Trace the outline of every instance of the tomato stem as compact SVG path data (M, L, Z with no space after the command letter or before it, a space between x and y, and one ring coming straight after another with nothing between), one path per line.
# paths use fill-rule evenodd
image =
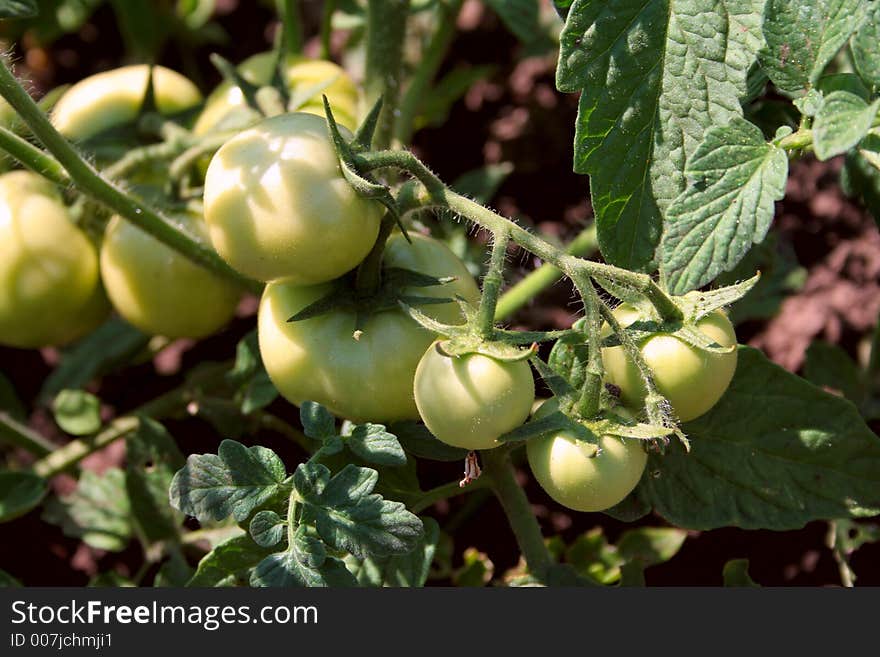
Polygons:
M502 507L531 573L540 580L544 580L547 571L552 564L552 558L547 548L539 525L523 489L516 479L514 468L510 460L510 450L504 447L480 452L483 459L483 477L489 479L491 487Z
M258 294L262 289L262 283L248 279L231 268L210 246L202 244L182 231L169 219L105 179L87 162L77 152L53 126L10 71L8 64L5 60L0 68L0 93L16 111L33 133L66 171L79 190L88 195L162 242L207 269L235 281L250 291Z
M584 302L585 324L587 336L588 358L584 366L583 383L580 396L575 406L576 413L582 418L591 418L599 412L604 370L601 353L601 302L598 297L596 290L590 278L585 276L573 280Z
M378 148L386 148L391 144L398 107L403 55L402 51L405 39L410 0L368 0L367 6L365 82L365 88L367 96L367 106L372 106L379 98L383 98L383 105L373 144Z
M411 511L417 514L430 507L437 502L478 490L487 488L489 485L489 479L482 477L473 481L465 487L461 487L459 480L449 482L426 491L418 498L409 505Z
M40 150L25 139L17 135L5 127L0 127L0 148L29 169L43 176L52 182L63 187L67 187L71 181L67 172L61 164L54 158Z
M303 37L301 21L297 0L276 0L276 5L277 13L282 22L284 45L286 52L292 54L298 54L302 52L303 46Z
M357 269L355 284L357 291L368 297L376 293L381 284L381 272L385 245L396 224L396 218L387 212L381 222L379 232L373 247Z
M498 297L504 279L503 274L506 259L507 247L509 240L509 234L505 229L495 234L490 263L482 282L482 292L478 312L476 318L476 329L483 340L491 341L494 337L494 320Z
M38 457L44 457L56 449L55 445L25 425L12 418L9 414L0 411L0 442L21 448Z

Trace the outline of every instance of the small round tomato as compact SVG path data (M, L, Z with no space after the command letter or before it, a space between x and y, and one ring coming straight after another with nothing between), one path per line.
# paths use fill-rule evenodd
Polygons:
M85 141L105 131L134 121L140 111L148 83L149 66L145 65L132 65L118 68L86 77L69 88L58 101L51 113L52 123L61 134L74 141ZM201 93L191 81L173 70L156 65L153 69L154 96L157 109L163 114L175 114L198 105L202 99Z
M267 119L227 141L212 158L205 179L204 204L211 240L218 253L234 268L249 277L264 281L286 279L295 284L315 284L335 279L358 265L372 248L378 234L383 207L378 201L361 198L342 175L336 152L331 141L325 119L311 114L293 113Z
M413 394L413 380L419 361L435 337L401 310L393 309L375 313L366 320L358 339L354 337L356 322L355 312L339 309L303 321L287 322L288 318L331 291L331 285L300 286L280 280L266 285L259 309L258 330L260 351L268 374L282 396L298 406L308 400L321 403L338 416L355 421L389 422L419 417ZM411 233L412 245L398 233L389 238L384 254L383 266L408 269L437 277L455 276L457 280L441 286L413 288L412 293L421 296L454 298L456 294L475 304L479 298L479 289L463 263L443 243L425 236ZM423 305L421 311L445 323L455 323L463 320L457 302Z
M728 353L713 353L696 348L671 335L658 334L645 339L639 346L648 367L652 370L657 388L669 401L679 420L686 422L704 414L716 404L728 387L736 370L737 354L735 349ZM602 355L608 381L620 388L622 401L631 408L639 409L643 406L646 392L642 378L622 346L603 349ZM724 312L719 309L698 321L696 328L723 347L736 346L736 337L734 328ZM640 319L639 312L627 303L614 310L615 316L624 328ZM603 329L603 335L610 334L607 324Z
M35 173L19 170L0 175L0 343L21 348L32 348L69 343L95 328L109 313L109 305L101 287L96 249L83 232L74 225L58 193L51 183Z
M146 333L171 338L199 338L215 332L230 320L236 308L241 292L237 286L200 266L156 239L133 224L117 216L108 223L100 255L101 273L105 287L114 307L125 320ZM201 218L179 217L181 228L203 242L207 242L207 229Z
M597 446L575 438L572 432L564 430L527 441L527 458L531 469L540 486L558 503L576 511L589 512L606 510L622 501L637 485L646 467L647 455L639 441L635 439L624 439L614 436L601 436ZM538 409L535 418L539 419L557 410L559 404L552 398Z
M325 116L322 95L326 95L333 111L335 121L352 130L356 127L360 97L359 89L345 71L333 62L290 55L285 62L286 83L292 99L297 99L301 103L295 111ZM201 135L229 123L236 125L236 115L247 106L241 89L227 82L222 82L210 95L194 127L195 134ZM255 54L240 64L238 70L244 79L255 85L268 85L272 78L276 55L271 52Z
M497 438L521 425L529 415L535 394L534 382L528 361L505 362L477 353L454 357L442 354L434 343L422 356L415 374L414 387L415 400L420 416L431 433L445 444L472 450L498 447Z

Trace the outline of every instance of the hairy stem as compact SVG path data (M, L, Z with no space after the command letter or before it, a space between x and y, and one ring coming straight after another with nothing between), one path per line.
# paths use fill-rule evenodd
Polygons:
M513 466L510 460L509 450L501 447L481 452L484 464L483 476L489 478L492 490L501 504L531 573L540 580L544 579L546 572L552 563L552 558L544 542L540 527L532 511L528 500L522 488L516 480Z
M481 337L485 340L492 340L494 333L494 320L498 297L503 281L503 274L509 237L505 230L495 234L490 263L482 285L482 291L477 318L477 327Z
M67 172L58 161L15 133L4 127L0 127L0 148L27 168L43 176L55 184L66 187L72 182Z
M128 195L112 183L106 180L58 133L38 107L17 81L5 61L0 68L0 93L18 113L35 135L68 173L78 190L94 199L198 264L220 275L235 281L250 291L257 293L262 289L262 283L245 278L226 264L212 248L199 242L180 230L172 221L135 198Z

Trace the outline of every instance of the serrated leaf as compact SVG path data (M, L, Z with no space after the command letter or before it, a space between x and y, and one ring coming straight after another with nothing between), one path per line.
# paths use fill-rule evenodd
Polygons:
M82 390L62 390L55 398L53 402L53 412L55 420L61 429L70 434L78 436L91 434L96 432L100 429L102 424L100 414L100 400L92 394Z
M662 267L671 293L681 294L706 284L722 272L733 268L744 256L752 245L763 240L773 218L774 202L783 197L788 171L788 160L784 150L765 142L762 134L757 127L741 118L735 118L726 126L710 129L688 164L689 186L670 204L662 247Z
M734 559L726 562L722 570L723 584L726 587L760 587L750 576L748 572L749 563L748 559Z
M46 521L60 526L65 535L79 538L92 547L116 552L123 551L132 537L131 508L125 485L125 474L120 468L110 468L100 475L90 470L83 471L75 491L60 498L53 498L46 506L43 517Z
M850 44L855 68L859 75L867 84L876 89L880 84L880 7L875 4L866 20L853 36Z
M14 19L31 18L39 14L39 9L36 0L3 0L0 4L0 19Z
M307 436L320 441L324 441L337 436L335 417L324 407L316 402L310 401L305 401L300 408L300 420L304 428L304 432Z
M342 561L334 557L328 557L322 541L308 535L301 527L297 532L292 546L286 551L270 555L260 562L253 572L250 580L251 586L270 587L340 587L357 585L355 578L346 568Z
M249 532L254 541L260 546L268 548L276 545L284 539L287 527L287 521L279 516L276 512L269 510L263 510L255 514L251 520L249 526Z
M346 440L346 444L355 455L367 462L379 465L399 466L404 465L407 461L406 455L397 438L382 425L370 424L356 425Z
M243 534L229 539L218 545L200 560L196 572L186 585L188 587L202 587L229 586L248 581L248 572L270 554L272 550L260 547L247 535Z
M841 392L843 396L857 405L861 404L864 399L866 392L858 366L840 346L825 342L817 341L810 344L807 350L804 371L805 378L817 386L830 388Z
M769 361L759 350L740 346L736 374L727 392L710 412L683 426L691 441L691 453L672 443L664 456L651 455L638 494L672 524L683 528L706 529L727 526L781 530L799 528L814 519L870 516L880 512L880 439L867 427L851 403L818 388ZM773 413L765 412L769 404Z
M39 394L39 399L43 401L51 399L64 389L80 389L92 380L126 362L148 345L150 337L120 319L113 318L103 324L98 328L62 354L61 362L46 379Z
M717 310L735 303L745 297L761 280L761 274L756 274L748 279L717 288L704 291L696 291L690 292L677 299L686 317L695 322Z
M815 118L813 125L813 142L815 154L819 160L825 160L845 152L854 146L866 135L874 120L880 107L880 99L869 104L859 96L846 91L835 91L825 97L824 101Z
M184 463L184 458L172 437L159 422L146 417L140 416L138 430L126 437L126 472L125 483L133 517L145 538L150 542L170 539L177 536L180 520L168 503L168 490L174 474Z
M513 34L523 43L529 43L539 35L539 3L535 0L486 0L487 4L497 13L508 30Z
M172 506L185 513L201 520L220 520L232 515L236 521L243 521L258 506L283 491L286 473L284 464L272 450L258 446L247 447L233 440L223 440L216 455L210 454L190 455L185 466L175 474L170 487L170 498Z
M784 91L796 92L807 88L816 82L827 65L846 42L850 35L866 18L866 6L862 0L767 0L762 27L767 46L758 53L762 66L774 84Z
M47 491L46 482L40 477L31 473L23 472L1 471L0 476L0 523L11 520L25 514L38 505L42 500Z
M357 580L362 585L393 587L422 587L427 580L439 539L439 524L432 518L423 518L425 534L421 542L410 553L381 558L372 557L358 563Z
M423 525L420 519L408 511L402 503L385 500L379 495L371 493L378 479L378 473L374 470L349 464L329 480L327 467L303 464L296 471L294 480L297 490L305 505L307 516L314 521L318 534L333 548L347 551L359 558L407 553L415 547L424 535Z
M446 462L461 461L467 456L467 450L450 446L434 437L424 425L413 421L402 421L390 425L388 430L395 435L405 451L419 458Z
M685 187L684 168L708 126L723 123L742 114L739 98L747 93L746 76L761 43L758 17L764 0L623 0L612 4L599 0L575 0L560 37L560 55L556 79L558 89L568 93L582 90L576 127L574 171L589 174L592 202L596 214L600 249L608 262L630 269L650 268L662 235L662 212Z

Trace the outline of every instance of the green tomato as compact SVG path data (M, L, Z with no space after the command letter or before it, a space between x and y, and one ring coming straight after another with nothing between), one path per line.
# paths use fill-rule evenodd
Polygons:
M114 307L125 320L146 333L171 338L200 338L215 332L228 322L234 314L241 292L237 286L200 266L156 239L133 224L117 216L108 223L100 255L101 273L105 287ZM179 217L182 229L203 242L207 242L207 229L201 218Z
M325 116L322 95L327 96L337 122L352 130L356 127L360 98L359 90L347 73L333 62L290 55L286 61L286 83L292 98L299 99L302 103L295 111ZM195 134L203 135L216 128L235 126L248 118L247 103L240 88L224 81L210 95L194 127ZM249 82L259 86L268 85L272 79L275 56L271 51L254 55L240 64L237 71Z
M378 234L383 207L378 201L361 198L344 178L324 119L311 114L293 113L269 118L228 140L212 158L206 175L204 195L205 216L210 229L211 240L218 253L235 269L252 278L264 281L287 279L292 283L310 285L335 279L357 266L372 248Z
M331 285L300 286L287 282L273 282L266 286L259 309L258 330L260 351L268 374L282 396L298 406L307 401L317 401L339 416L355 421L389 422L419 417L413 393L413 380L419 361L435 337L400 310L394 309L372 314L366 321L358 338L354 337L356 318L354 312L338 309L304 321L288 322L289 318L311 303L329 293ZM413 288L412 294L453 298L458 295L475 304L479 298L479 289L463 263L440 241L412 233L410 245L399 233L389 238L384 255L384 266L408 269L437 277L454 276L457 280L441 286ZM421 311L445 323L462 322L461 310L455 302L422 306Z
M135 120L141 107L147 87L149 67L145 65L132 65L118 68L86 77L69 88L58 101L51 113L52 123L61 134L74 141L85 141L107 130L130 123ZM153 71L154 95L157 109L163 114L174 114L196 106L202 101L201 93L193 83L179 73L161 66L154 66Z
M420 416L431 433L445 444L472 450L498 447L497 438L521 425L529 415L535 394L534 382L528 361L506 362L476 353L452 358L439 352L435 343L423 354L416 371L414 383L414 397Z
M639 346L646 363L653 373L656 386L671 404L679 420L685 422L701 416L715 405L727 389L735 372L737 360L736 350L724 354L708 352L694 347L671 335L658 334L645 339ZM619 387L623 403L633 409L643 408L646 391L642 378L622 346L602 349L607 381ZM720 308L697 322L696 327L703 333L723 347L736 346L736 337L734 328L724 312ZM639 312L632 306L623 304L613 312L623 328L640 319ZM607 324L603 329L603 336L611 333Z
M92 330L108 315L109 307L101 286L96 250L85 234L74 225L60 196L51 183L35 173L18 170L0 175L0 343L14 347L29 348L67 344Z
M621 502L637 485L646 467L647 456L639 440L606 435L599 438L598 446L576 439L572 432L562 431L531 439L526 442L528 463L539 485L558 503L573 510L584 512L603 511ZM558 404L554 398L541 405L534 417L538 419L558 410Z

